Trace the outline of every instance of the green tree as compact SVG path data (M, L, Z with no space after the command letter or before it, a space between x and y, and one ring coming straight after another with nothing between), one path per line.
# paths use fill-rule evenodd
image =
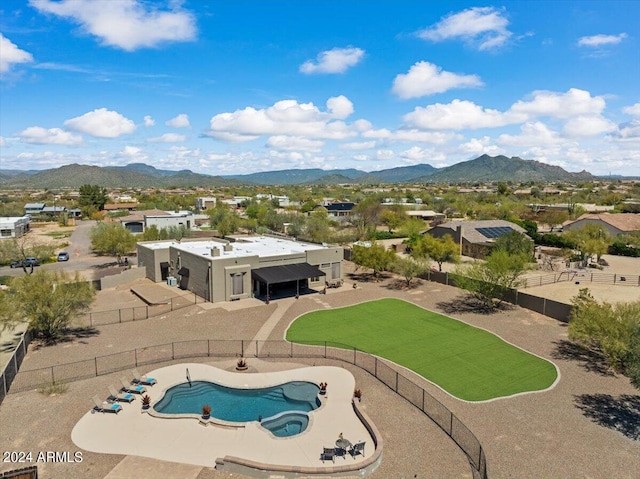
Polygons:
M582 261L586 265L591 257L595 254L599 260L601 255L605 253L612 241L606 229L599 225L591 223L586 225L581 228L568 231L563 236L570 241L574 243L580 252Z
M549 226L550 228L550 232L552 232L556 226L560 225L569 219L569 214L567 211L559 210L548 210L539 215L539 220L540 222Z
M217 202L215 207L207 211L210 221L211 227L217 230L218 235L223 237L229 234L231 234L237 231L240 223L238 215L225 204L221 202Z
M365 198L352 209L351 222L356 229L358 238L363 239L369 238L375 230L377 225L380 224L380 216L382 212L382 206L379 198L374 196L370 196Z
M12 310L12 314L0 314L5 327L12 326L20 322L28 321L28 328L48 342L54 342L59 339L78 313L86 310L94 299L95 291L91 284L82 279L77 272L73 279L60 272L46 271L41 269L31 275L26 275L12 280L7 298L0 298L6 300Z
M495 250L484 262L478 261L466 266L455 268L455 280L456 286L469 292L488 309L498 308L504 300L509 289L517 287L520 283L520 279L528 267L529 256L522 254L513 256L504 250Z
M394 271L403 276L406 283L407 288L410 288L413 280L428 269L428 264L423 260L416 260L410 257L406 257L396 256L393 263L393 267Z
M368 247L366 246L354 245L353 249L352 260L357 266L371 269L373 276L377 282L380 272L390 269L389 268L393 262L396 256L394 251L385 249L383 245L374 243Z
M119 264L122 264L123 256L130 253L134 250L136 243L136 239L129 230L125 229L120 223L99 223L90 230L91 248L95 253L105 255L115 256Z
M402 207L396 208L390 207L392 208L385 208L380 215L381 221L384 225L386 225L390 233L399 228L402 224L406 222L409 218L407 214Z
M102 211L108 199L106 188L95 185L85 184L80 187L79 192L79 204L84 216L88 217L96 211Z
M587 288L580 290L579 294L572 299L573 309L569 324L569 335L570 339L599 352L604 356L609 366L616 371L625 373L628 369L634 376L636 369L640 366L638 353L640 325L640 302L610 304L606 302L601 303L594 299Z
M412 256L417 259L425 259L429 258L437 262L440 271L442 271L442 263L449 262L457 263L460 258L460 248L450 235L445 235L441 238L436 238L426 234L421 236L412 250Z
M502 235L495 239L492 251L500 250L500 249L505 251L512 255L524 254L530 258L533 258L534 249L534 245L533 241L523 234L516 231L512 231Z
M330 229L329 217L326 208L320 207L312 211L306 222L305 229L305 236L313 242L320 243L327 241L329 237Z

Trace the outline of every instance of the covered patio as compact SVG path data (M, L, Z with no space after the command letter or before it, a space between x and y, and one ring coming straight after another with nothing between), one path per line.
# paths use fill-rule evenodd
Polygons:
M296 297L317 292L317 290L309 288L309 279L316 278L325 277L326 273L319 269L319 268L308 263L299 263L295 264L274 266L255 269L251 272L253 284L254 297L264 300L268 303L272 299L276 299L295 296Z

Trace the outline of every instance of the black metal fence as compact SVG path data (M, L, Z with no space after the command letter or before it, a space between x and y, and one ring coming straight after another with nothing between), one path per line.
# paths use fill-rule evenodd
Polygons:
M0 388L0 404L2 403L15 377L18 373L21 364L27 352L27 348L32 336L30 331L26 331L21 337L8 362L4 367L0 376L1 387Z
M587 270L572 270L563 272L542 274L538 276L533 276L526 278L523 282L523 287L529 288L530 287L540 286L559 282L572 281L586 282L624 286L640 286L640 275L616 274L603 273L595 272L591 272Z
M110 310L91 312L79 317L79 321L83 322L91 327L100 326L147 319L151 317L157 316L196 304L206 302L206 300L194 294L186 294L169 298L164 302L160 304L155 304Z
M99 376L144 365L198 357L314 358L320 358L343 361L363 369L428 416L450 437L466 455L470 463L474 479L488 479L486 456L481 444L474 434L445 406L419 385L388 362L348 345L324 342L313 345L296 344L285 341L217 340L196 340L176 342L136 349L76 362L19 372L11 385L11 392L16 392L35 389L57 382L66 382Z

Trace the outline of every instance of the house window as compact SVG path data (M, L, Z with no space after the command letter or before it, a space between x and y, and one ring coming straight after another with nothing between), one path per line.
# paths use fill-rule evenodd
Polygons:
M320 281L320 277L312 277L311 280L312 283L318 282Z
M330 267L332 265L329 263L325 263L321 264L320 268L322 269L326 269Z
M4 229L0 230L0 236L5 237L10 237L11 235L11 230L9 229Z
M240 295L244 293L244 284L243 279L244 275L241 273L237 274L233 274L232 277L232 295Z

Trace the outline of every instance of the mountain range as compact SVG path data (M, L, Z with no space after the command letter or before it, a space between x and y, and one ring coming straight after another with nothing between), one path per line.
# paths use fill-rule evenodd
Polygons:
M174 171L158 169L150 165L135 163L120 167L103 167L73 164L53 169L38 171L0 170L0 188L77 188L84 184L95 184L106 187L186 187L199 186L204 187L246 185L297 185L330 184L433 183L466 183L500 181L529 182L546 182L557 181L568 182L593 180L593 176L585 171L574 173L568 172L560 167L514 157L483 155L475 159L443 168L435 168L428 163L369 172L353 169L324 170L318 169L293 169L263 172L243 175L213 176L195 173L189 170Z

